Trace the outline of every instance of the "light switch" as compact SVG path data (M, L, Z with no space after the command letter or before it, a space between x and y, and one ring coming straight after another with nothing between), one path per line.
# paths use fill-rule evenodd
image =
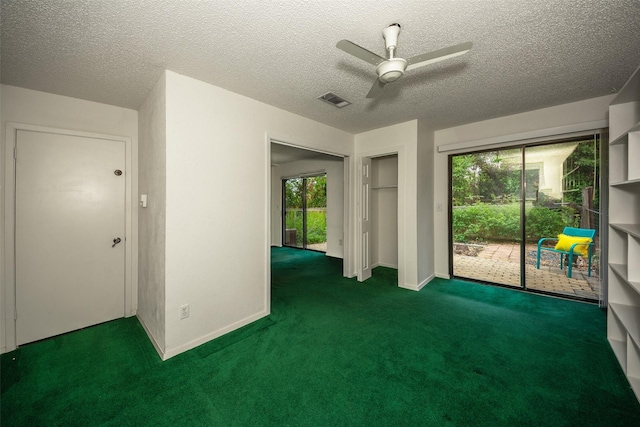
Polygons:
M141 196L140 194L140 205L142 208L146 208L147 206L147 196L146 194L142 194Z

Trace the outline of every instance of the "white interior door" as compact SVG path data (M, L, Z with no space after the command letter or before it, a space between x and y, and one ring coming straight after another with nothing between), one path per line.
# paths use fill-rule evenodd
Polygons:
M125 262L125 142L119 141L23 130L17 130L16 146L16 336L18 345L60 334L124 316Z
M371 225L370 212L371 208L370 204L371 196L371 166L372 162L370 158L363 157L361 167L361 180L360 203L359 216L361 240L360 245L360 267L358 270L357 281L363 281L371 277L371 244L370 240Z

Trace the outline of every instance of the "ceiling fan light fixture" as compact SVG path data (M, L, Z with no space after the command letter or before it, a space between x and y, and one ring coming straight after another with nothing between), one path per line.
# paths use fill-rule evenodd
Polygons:
M395 57L395 52L401 28L399 24L394 23L383 30L383 36L388 57L386 58L372 52L354 43L344 39L339 41L336 45L336 47L353 56L375 66L376 70L377 78L366 97L373 98L380 95L386 84L397 81L405 72L434 63L465 54L472 48L473 42L465 42L460 44L447 47L405 59Z
M382 63L378 66L376 71L380 79L383 83L387 83L395 81L403 75L405 70L407 66L407 61L401 58L394 58L386 61Z

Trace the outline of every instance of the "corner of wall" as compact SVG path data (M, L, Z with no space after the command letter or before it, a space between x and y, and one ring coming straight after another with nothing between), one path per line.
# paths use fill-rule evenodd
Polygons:
M417 169L417 215L418 247L417 251L418 261L418 280L420 288L434 277L435 256L434 251L434 184L433 180L434 174L434 164L435 142L434 131L426 120L422 119L418 121Z
M163 357L165 346L166 313L165 304L165 264L166 208L166 76L164 73L158 81L139 110L139 149L138 158L139 162L138 185L140 194L147 195L147 208L138 208L138 307L137 316L159 354Z
M5 310L5 284L7 281L5 275L6 270L5 265L5 252L4 243L0 244L0 280L2 284L0 287L0 355L6 351ZM0 85L0 165L3 165L4 170L6 146L5 135L6 130L4 118L2 113L3 109L2 102L2 93L4 85ZM5 241L5 214L4 209L0 209L0 243ZM4 207L5 191L5 174L0 172L0 199Z

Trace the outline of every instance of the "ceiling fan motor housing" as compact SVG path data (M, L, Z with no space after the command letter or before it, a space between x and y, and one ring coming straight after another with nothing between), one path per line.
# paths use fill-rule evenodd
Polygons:
M393 49L397 46L397 42L399 34L400 34L401 28L400 24L395 23L388 26L388 27L383 30L383 37L385 41L386 50Z
M402 76L407 66L407 61L401 58L394 58L385 61L378 65L376 71L379 77L379 80L385 83L393 82Z

